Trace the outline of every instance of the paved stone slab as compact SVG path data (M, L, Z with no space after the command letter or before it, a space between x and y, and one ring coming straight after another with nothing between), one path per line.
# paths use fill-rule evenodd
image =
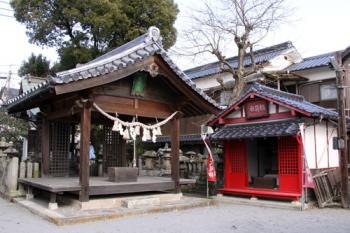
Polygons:
M143 198L136 198L126 199L122 201L122 207L129 208L133 208L150 207L159 206L160 204L160 198L154 197L147 197Z

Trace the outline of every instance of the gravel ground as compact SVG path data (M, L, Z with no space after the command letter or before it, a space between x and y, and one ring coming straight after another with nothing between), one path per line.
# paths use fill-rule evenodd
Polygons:
M23 208L0 198L0 233L76 233L80 232L85 233L114 233L121 232L125 233L129 232L142 233L194 233L198 232L203 233L261 232L276 233L282 232L287 233L295 232L300 233L304 232L307 233L318 232L316 233L350 232L350 210L336 209L314 209L303 211L256 207L252 206L222 204L218 206L203 208L198 208L184 211L146 215L88 223L77 225L59 227L42 219Z

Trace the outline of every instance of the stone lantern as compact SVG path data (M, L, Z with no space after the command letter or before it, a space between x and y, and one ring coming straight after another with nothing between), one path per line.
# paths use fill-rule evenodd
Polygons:
M148 170L153 170L154 168L154 164L155 166L157 156L155 151L145 151L143 155L142 155L144 159L145 163L145 169Z
M11 142L10 141L9 146L3 153L12 158L13 157L17 157L19 153L18 152L14 147L13 149L13 142Z
M162 167L165 171L165 173L170 174L171 172L171 150L170 148L167 148L163 149L162 163Z
M184 178L188 178L188 167L189 161L190 159L188 157L181 155L179 160L180 166L180 177Z
M5 149L9 147L9 143L7 143L5 138L3 136L0 141L0 157L5 157L6 155L4 152Z

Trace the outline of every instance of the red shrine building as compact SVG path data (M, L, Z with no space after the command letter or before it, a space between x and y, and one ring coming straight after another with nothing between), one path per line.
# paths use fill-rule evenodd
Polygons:
M224 187L217 190L221 193L247 196L298 200L302 196L303 188L312 186L312 178L309 171L335 167L339 167L339 157L338 150L332 148L332 139L337 136L336 122L338 117L337 113L308 102L301 96L276 90L257 83L252 83L247 85L246 89L238 100L208 123L216 130L210 137L212 141L222 142L224 146Z

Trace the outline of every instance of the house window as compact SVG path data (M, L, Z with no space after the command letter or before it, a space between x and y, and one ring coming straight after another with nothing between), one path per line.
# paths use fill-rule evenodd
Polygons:
M332 84L321 84L320 87L320 94L321 100L332 100L337 99L337 91L336 86L333 82Z

